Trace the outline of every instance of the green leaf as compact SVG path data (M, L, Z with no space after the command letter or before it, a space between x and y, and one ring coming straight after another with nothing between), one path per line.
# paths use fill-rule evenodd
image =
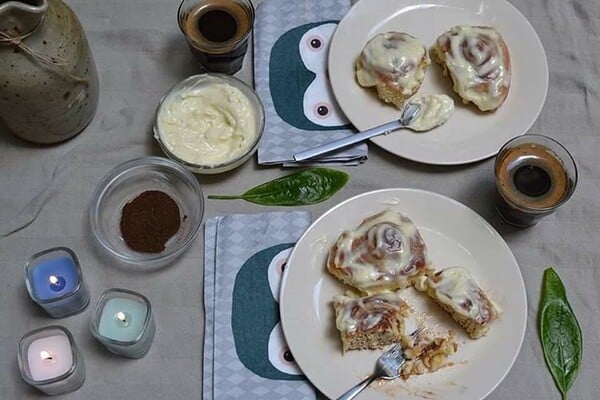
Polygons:
M539 332L546 363L563 398L566 399L567 392L572 386L577 376L581 363L583 348L583 339L581 329L568 301L565 288L560 278L550 266L544 273L539 319L540 326Z
M294 206L307 205L319 203L328 199L345 185L349 178L348 174L337 170L325 168L310 168L302 171L290 174L262 184L251 189L240 195L212 195L207 197L210 199L222 199L226 200L235 199L242 199L256 204L274 206Z

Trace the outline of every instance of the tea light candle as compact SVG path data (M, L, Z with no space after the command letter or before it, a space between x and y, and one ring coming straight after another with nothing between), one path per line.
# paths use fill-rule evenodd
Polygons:
M91 319L90 329L92 333L107 349L116 354L131 358L141 358L146 354L150 347L155 334L155 325L149 300L143 295L124 289L109 289L99 299Z
M18 362L21 375L26 382L49 395L58 395L74 391L81 387L85 379L84 365L77 348L69 331L61 326L51 326L32 331L23 336L18 346Z
M46 311L52 317L59 318L78 313L84 310L89 303L89 294L83 281L80 266L74 251L64 247L59 247L43 251L33 256L27 263L24 268L26 286L30 297Z

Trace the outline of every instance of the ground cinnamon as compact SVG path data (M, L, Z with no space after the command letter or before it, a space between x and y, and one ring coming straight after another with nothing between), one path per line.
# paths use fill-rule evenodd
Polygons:
M181 219L179 207L175 201L168 195L162 191L154 190L150 190L142 193L123 207L120 225L120 229L124 240L128 247L136 251L146 253L158 253L164 250L166 244L171 237L176 234L181 225Z

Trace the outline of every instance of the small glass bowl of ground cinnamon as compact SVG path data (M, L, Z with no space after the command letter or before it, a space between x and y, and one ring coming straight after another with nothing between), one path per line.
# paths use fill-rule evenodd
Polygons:
M123 264L144 267L161 267L170 263L190 246L200 229L204 211L204 199L202 191L195 176L180 165L168 159L159 157L145 157L126 162L113 169L100 181L91 201L89 216L92 233L98 248Z

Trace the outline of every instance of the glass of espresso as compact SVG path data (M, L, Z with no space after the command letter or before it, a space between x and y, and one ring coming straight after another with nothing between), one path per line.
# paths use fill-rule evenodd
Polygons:
M248 39L254 23L254 8L250 0L183 0L178 11L178 25L185 36L192 52L207 71L233 74L241 69L243 61L248 45Z
M528 227L536 224L543 217L552 213L569 199L574 192L577 182L577 168L574 160L568 151L558 142L548 137L540 135L524 135L511 140L500 149L495 162L495 170L497 194L496 208L505 222L520 227Z

